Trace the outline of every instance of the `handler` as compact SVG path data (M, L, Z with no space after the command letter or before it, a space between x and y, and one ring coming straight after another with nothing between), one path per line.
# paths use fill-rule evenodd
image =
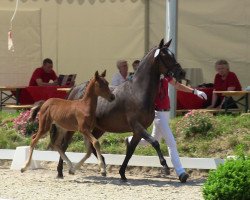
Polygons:
M171 130L169 126L170 112L170 102L168 94L168 82L172 85L178 90L194 94L203 99L207 99L207 95L203 92L184 85L178 82L172 77L166 77L162 76L160 81L160 85L159 90L157 96L155 100L155 117L153 122L153 126L152 135L156 140L160 141L161 138L164 138L167 145L170 158L181 183L185 183L189 176L185 171L180 161L178 153L175 139ZM144 146L150 144L146 140L142 139L139 144ZM131 142L133 136L131 136L125 139L127 144Z

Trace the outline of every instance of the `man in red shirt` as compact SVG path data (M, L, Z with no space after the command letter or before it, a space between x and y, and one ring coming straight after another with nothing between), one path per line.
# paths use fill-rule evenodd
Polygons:
M35 70L33 73L29 83L29 86L43 86L54 85L58 85L57 78L57 76L53 69L53 62L51 59L47 58L43 60L43 65ZM51 84L50 82L49 84L50 80L54 81Z
M225 60L218 60L215 64L215 68L217 72L216 76L215 74L214 85L214 90L219 91L240 91L242 88L240 83L235 73L234 73L229 70L229 63ZM212 108L216 107L219 108L224 108L226 103L228 106L229 104L228 108L237 108L237 105L233 102L232 98L228 98L227 101L222 95L213 93L212 99L212 103L211 104L208 108Z

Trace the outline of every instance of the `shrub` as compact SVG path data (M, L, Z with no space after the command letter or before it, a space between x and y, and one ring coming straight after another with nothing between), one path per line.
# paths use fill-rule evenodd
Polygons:
M21 112L18 117L17 117L13 120L14 126L15 129L23 135L30 135L37 131L38 127L38 117L34 122L30 122L29 120L31 111L30 110L26 110L26 111Z
M177 135L179 133L183 135L184 133L185 137L188 137L193 136L197 134L203 135L207 135L210 130L212 130L214 122L212 114L204 111L195 110L191 110L191 111L184 115L178 123L177 123L176 127L176 131Z
M238 200L238 199L242 200L246 200L250 199L250 157L246 158L241 152L236 159L230 159L226 161L223 165L220 165L216 171L210 171L208 178L203 187L203 196L205 200L218 200L216 199L224 200L233 199Z

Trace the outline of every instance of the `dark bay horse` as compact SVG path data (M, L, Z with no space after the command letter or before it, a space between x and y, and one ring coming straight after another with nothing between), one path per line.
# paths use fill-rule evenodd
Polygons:
M27 169L31 162L32 154L35 146L40 138L46 134L50 129L53 122L67 130L72 131L80 131L87 139L92 145L97 152L97 156L99 160L99 165L101 169L101 173L106 176L106 171L105 164L101 156L100 147L99 141L92 135L92 130L95 126L96 122L96 118L95 116L98 96L102 97L104 101L112 102L115 98L111 91L105 78L106 72L105 70L100 77L96 71L94 78L90 80L86 88L86 90L82 98L78 100L68 100L56 98L51 98L35 107L32 112L32 121L35 117L37 112L40 111L39 116L39 127L37 133L32 136L31 147L29 156L27 161L25 165L21 170L22 173ZM71 162L65 154L65 152L60 149L61 144L57 145L54 142L54 148L58 151L60 155L68 164L70 169L70 173L74 174L75 169ZM81 162L83 162L90 156L91 152L91 147L90 149L82 160Z
M178 80L185 77L185 73L177 62L172 52L168 49L171 42L171 39L166 45L162 39L158 47L151 49L147 55L142 59L136 72L132 80L127 81L120 85L114 88L113 92L115 96L115 101L111 102L107 102L102 98L98 98L96 113L96 126L92 133L97 138L101 137L106 131L116 133L133 132L133 137L130 144L127 147L126 156L119 171L122 180L126 181L125 171L128 163L139 141L143 138L151 144L159 156L160 162L164 169L164 172L168 175L170 172L166 162L160 149L159 142L152 137L146 130L151 124L155 115L154 106L154 102L159 86L161 73L162 74L175 77ZM68 99L75 99L79 98L78 91L84 90L84 83L82 85L73 89L70 93ZM65 136L62 142L62 148L65 152L73 133L69 130L65 135ZM57 140L58 132L62 131L59 127L54 126L51 133L52 142ZM63 170L63 161L60 159L57 170L58 170L58 177L63 177L62 168ZM92 152L96 155L95 151Z

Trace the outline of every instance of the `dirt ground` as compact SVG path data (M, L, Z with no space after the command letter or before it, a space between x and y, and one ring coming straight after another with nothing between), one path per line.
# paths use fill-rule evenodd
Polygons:
M160 168L138 167L128 167L126 175L129 180L125 183L120 181L119 170L119 166L107 166L107 177L103 177L100 175L98 167L96 165L84 164L78 172L77 170L75 175L69 175L65 165L64 174L64 179L56 179L56 162L42 162L42 169L33 170L29 170L24 173L14 170L10 170L10 161L6 162L0 161L0 199L23 200L52 200L56 199L85 200L83 199L94 200L104 199L111 200L124 200L151 199L158 200L187 199L198 200L202 199L202 186L206 178L207 173L195 170L188 170L190 177L187 183L184 184L180 183L174 171L172 171L170 176L163 175Z

